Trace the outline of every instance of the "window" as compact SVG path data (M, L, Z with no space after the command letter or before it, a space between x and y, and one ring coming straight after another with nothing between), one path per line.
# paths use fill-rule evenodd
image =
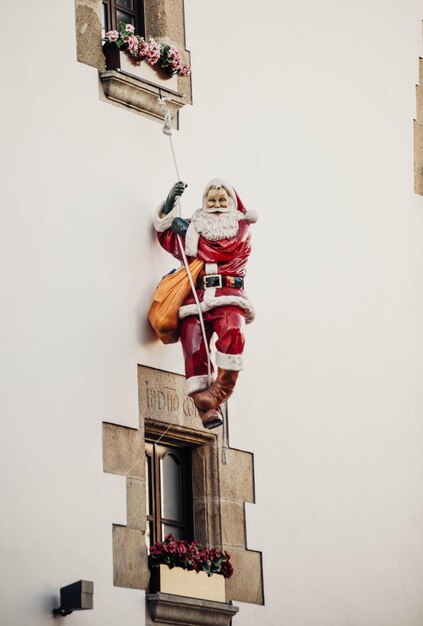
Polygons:
M134 25L136 33L140 35L145 35L145 25L143 0L102 0L103 36L106 31L113 30L117 30L120 22L130 23Z
M144 63L145 75L135 76L121 70L120 64L112 69L105 70L105 59L102 42L105 32L118 29L119 21L133 24L138 35L146 37L150 35L159 38L167 38L178 46L182 54L183 62L191 66L190 53L185 47L184 5L182 1L156 0L82 0L75 2L76 9L75 20L76 27L77 57L78 61L98 69L103 90L98 92L101 99L115 105L163 123L163 112L159 103L159 96L165 96L174 127L179 128L179 110L186 104L192 104L191 77L177 76L175 80L161 77L153 68Z
M171 532L178 539L192 540L193 528L192 500L191 461L191 449L167 445L160 445L146 442L146 486L147 496L146 500L147 516L146 541L147 546L162 540Z

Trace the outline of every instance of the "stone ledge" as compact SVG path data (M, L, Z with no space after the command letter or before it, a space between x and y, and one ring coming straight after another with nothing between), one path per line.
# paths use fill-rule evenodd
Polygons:
M416 120L414 120L414 191L416 194L423 195L423 124Z
M173 126L179 129L179 122L178 115L179 111L184 105L186 100L182 94L158 85L144 79L140 79L120 70L108 70L103 72L99 72L99 76L106 98L125 108L129 108L141 114L149 117L159 122L163 122L163 113L158 100L160 96L166 97L166 104L171 114Z
M229 626L232 619L240 609L230 603L222 603L218 602L201 600L187 597L161 593L153 594L146 594L147 618L147 624L170 624L184 626L188 624L194 626Z

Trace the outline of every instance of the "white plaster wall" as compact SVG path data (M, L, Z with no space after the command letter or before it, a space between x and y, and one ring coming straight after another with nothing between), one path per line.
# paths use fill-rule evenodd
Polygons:
M187 214L198 205L204 183L217 175L231 180L248 206L259 211L247 288L257 307L257 321L248 330L247 366L230 407L231 446L255 452L257 505L248 506L248 546L263 551L266 606L241 605L237 626L420 626L423 618L423 394L421 382L423 371L423 200L412 192L412 125L423 12L418 0L324 1L203 2L186 0L187 42L193 54L195 107L185 107L175 142L182 175L189 185L184 202ZM95 581L95 610L66 618L74 624L138 626L143 623L144 593L112 587L111 524L125 522L125 479L102 474L101 421L137 426L136 363L182 372L180 346L164 347L153 340L143 318L155 282L173 263L156 245L150 226L151 213L175 179L167 141L157 124L99 100L96 70L75 62L74 0L39 1L0 6L3 31L1 123L0 372L2 503L0 519L1 573L0 622L6 626L55 624L49 614L59 587L83 577Z

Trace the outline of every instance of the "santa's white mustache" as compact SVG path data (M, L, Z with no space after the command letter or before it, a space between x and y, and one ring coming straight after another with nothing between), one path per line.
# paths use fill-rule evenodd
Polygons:
M204 206L203 211L210 214L215 213L228 213L234 209L230 207L205 207Z

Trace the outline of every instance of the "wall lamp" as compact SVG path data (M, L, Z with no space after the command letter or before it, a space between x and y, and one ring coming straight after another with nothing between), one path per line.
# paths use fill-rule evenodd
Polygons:
M60 607L53 609L53 614L56 616L65 616L70 615L73 611L84 610L93 608L93 589L94 585L92 581L81 580L61 588L60 591Z

